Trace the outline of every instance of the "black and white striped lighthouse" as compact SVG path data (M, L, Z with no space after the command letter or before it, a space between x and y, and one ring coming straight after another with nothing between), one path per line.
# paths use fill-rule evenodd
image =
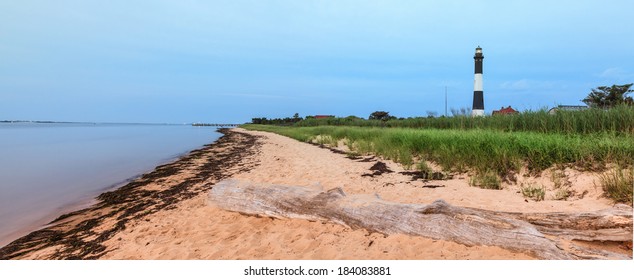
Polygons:
M479 45L476 49L474 58L475 62L475 67L474 90L473 102L472 111L472 116L484 116L484 110L483 87L483 82L482 78L483 70L483 61L484 57L482 53L482 49Z

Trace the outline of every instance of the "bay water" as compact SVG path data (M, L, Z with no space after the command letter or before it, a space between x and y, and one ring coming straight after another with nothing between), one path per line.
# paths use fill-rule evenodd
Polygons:
M94 197L101 193L122 185L134 177L153 170L155 166L172 161L192 150L213 142L221 136L214 127L203 127L187 125L109 124L77 123L41 123L22 122L18 123L0 123L0 247L25 234L41 227L63 213L82 208L94 202Z

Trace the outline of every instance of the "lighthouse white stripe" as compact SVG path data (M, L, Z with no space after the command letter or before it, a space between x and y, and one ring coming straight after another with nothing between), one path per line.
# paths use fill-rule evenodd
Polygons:
M484 110L478 109L474 109L473 111L472 109L472 114L470 114L474 117L484 116L485 115Z
M483 91L483 85L482 78L482 74L475 74L474 85L474 91Z

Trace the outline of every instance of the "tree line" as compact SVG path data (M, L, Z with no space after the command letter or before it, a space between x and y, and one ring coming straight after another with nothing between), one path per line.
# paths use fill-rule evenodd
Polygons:
M269 119L265 117L257 118L252 118L251 124L275 125L292 125L298 122L303 120L304 119L298 115L300 114L296 113L291 117L281 118L275 118Z
M600 86L591 90L591 92L582 100L589 108L604 109L608 109L620 106L634 106L634 100L632 96L629 96L634 90L631 89L634 83L629 84L606 86ZM280 118L275 118L269 119L265 117L256 118L252 118L251 124L280 125L293 125L302 121L317 124L324 121L318 121L312 116L300 117L297 112L292 117ZM375 111L368 116L367 120L374 121L406 120L406 118L401 118L391 115L386 111ZM343 118L331 118L325 123L337 125L349 123L355 123L366 119L356 116L350 116ZM452 108L451 112L454 117L464 117L470 115L471 108L464 108L456 109ZM427 118L436 118L437 112L427 111ZM418 119L423 117L412 118Z

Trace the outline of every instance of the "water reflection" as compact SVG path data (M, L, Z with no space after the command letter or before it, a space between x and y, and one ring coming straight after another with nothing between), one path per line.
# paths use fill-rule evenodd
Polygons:
M77 207L103 191L130 178L152 170L157 165L172 160L189 151L215 141L220 135L211 127L195 127L182 125L74 124L4 123L0 123L0 247L23 234L49 221L71 207Z

